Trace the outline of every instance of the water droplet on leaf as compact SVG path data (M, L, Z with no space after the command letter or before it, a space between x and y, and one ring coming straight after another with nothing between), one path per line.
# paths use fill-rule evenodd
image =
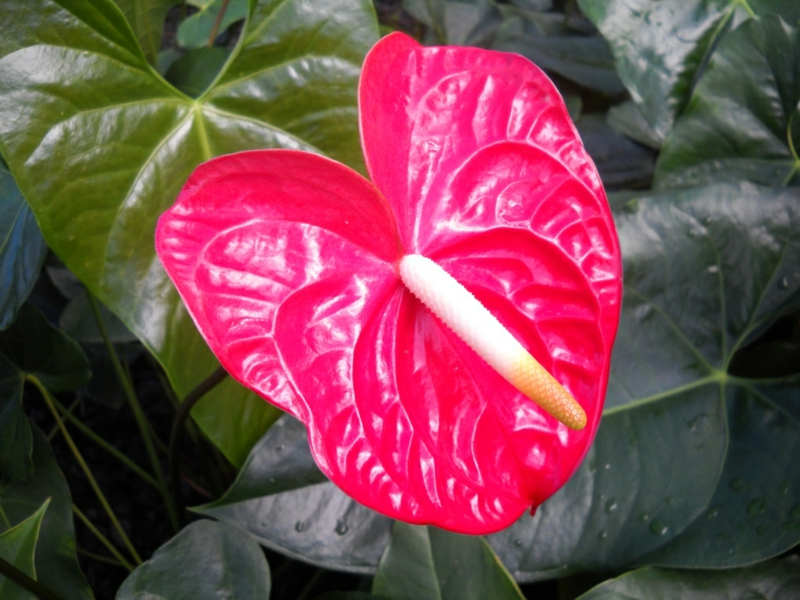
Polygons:
M638 320L642 321L646 319L651 316L653 310L651 306L647 304L641 304L635 311L635 315Z
M610 498L605 504L605 513L610 514L618 509L618 504L614 498Z
M759 514L764 512L765 508L765 498L754 498L750 503L747 511L749 515L754 515Z
M710 508L706 514L706 518L711 519L712 519L718 516L720 507L719 505Z
M597 539L600 541L602 541L606 539L607 537L607 533L604 531L600 531L597 535Z
M639 516L639 518L640 522L645 523L650 519L649 514L645 512L642 512Z
M789 287L789 282L790 284L788 277L783 277L779 280L778 285L778 287L782 290L787 290Z
M276 452L280 452L284 449L284 445L281 444L281 445L276 446L275 449Z
M780 493L785 494L789 491L790 484L789 480L786 480L781 483L781 485L779 489Z
M339 535L344 535L348 532L348 528L349 529L347 525L342 519L338 519L335 528L335 532Z
M301 521L297 521L294 528L299 533L304 531L306 527L305 525L306 524Z
M715 274L719 272L719 268L718 265L711 265L707 267L706 271L711 274Z
M517 547L521 547L522 543L522 541L518 539L514 541L514 545Z
M746 490L747 486L742 478L735 478L729 482L729 486L731 490L738 492L742 492Z
M664 535L668 532L668 527L659 519L654 519L651 523L649 528L652 533L656 535Z

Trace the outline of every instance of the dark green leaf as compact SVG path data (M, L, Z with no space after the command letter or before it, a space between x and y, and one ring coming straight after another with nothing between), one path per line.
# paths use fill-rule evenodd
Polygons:
M198 8L198 12L190 16L180 24L177 34L177 41L180 46L187 49L197 49L206 46L224 0L195 0L189 3ZM230 0L218 30L219 35L234 23L245 18L248 12L248 0Z
M71 299L62 312L59 325L64 332L77 341L84 343L103 344L103 339L88 296L84 289L77 295ZM110 311L103 304L98 302L101 316L109 339L114 343L124 343L136 341L136 336Z
M389 540L391 520L356 503L328 481L315 465L308 447L306 430L300 422L284 415L264 436L253 449L234 484L220 500L196 510L220 520L233 523L248 530L265 546L318 565L361 573L373 572Z
M2 523L3 531L0 535L0 557L19 569L31 578L36 579L36 574L34 560L37 541L39 537L42 520L50 502L48 498L36 512L26 519L11 527L6 523ZM5 600L31 600L33 596L15 583L0 575L0 596Z
M654 152L634 142L612 129L601 115L585 115L577 121L576 125L584 145L597 167L606 190L638 188L647 187L652 179L655 157Z
M621 133L642 144L656 150L660 149L663 143L642 114L637 105L632 101L628 101L610 108L606 119L609 125Z
M583 569L610 570L637 563L694 567L724 567L748 564L776 555L800 541L800 511L792 512L800 501L800 477L795 458L800 451L800 412L796 400L800 387L798 376L766 380L737 377L729 373L732 356L779 317L797 309L800 297L800 190L775 192L744 184L712 186L637 200L617 220L625 270L625 296L603 420L591 452L574 477L531 518L524 517L509 529L489 538L502 560L519 579L532 580Z
M361 592L329 592L315 598L315 600L392 600L382 596Z
M781 14L792 22L800 17L800 4L793 0L579 0L579 5L586 16L594 22L609 43L616 58L618 72L633 98L659 138L664 139L689 99L694 81L705 60L719 40L728 30L752 15Z
M53 590L57 590L65 600L91 600L93 595L79 568L75 551L76 546L70 492L63 475L59 469L45 435L38 428L33 427L33 450L34 473L30 479L23 483L10 483L4 479L0 485L0 514L4 515L3 528L15 525L30 517L50 498L50 504L43 518L35 555L35 571L39 582Z
M416 526L396 521L393 527L391 541L382 558L373 582L372 592L397 600L520 600L524 598L516 584L482 537L458 535L432 527Z
M26 479L33 473L32 450L32 436L30 426L24 413L22 403L24 384L24 375L11 363L0 354L0 473L12 480L17 481Z
M137 568L125 581L116 596L116 600L140 600L147 598L206 600L215 600L222 598L233 600L263 600L269 597L270 587L269 567L263 553L255 541L244 532L235 527L206 520L201 520L191 524L155 552L152 558Z
M601 584L580 597L579 600L655 600L679 598L690 598L700 600L749 600L757 598L764 600L785 600L800 597L800 556L790 556L785 559L768 561L743 569L706 571L700 570L676 570L652 568L642 568Z
M166 72L165 78L178 89L187 95L194 98L199 97L212 83L226 62L230 53L227 49L215 46L201 48L187 52L184 56L176 60Z
M6 169L4 164L0 161L0 330L4 329L12 323L19 308L28 296L36 281L46 254L47 248L37 223L11 175Z
M717 181L735 181L745 179L764 184L778 186L788 184L800 170L800 159L794 150L800 140L800 127L791 127L800 123L800 30L790 27L777 17L748 22L725 37L712 57L692 96L691 101L668 138L658 161L656 183L661 188L695 185Z
M173 201L192 169L211 156L255 148L296 148L320 152L363 170L357 123L356 95L359 70L365 53L378 38L374 10L369 0L292 0L254 3L237 45L214 85L195 101L170 86L146 62L130 29L111 0L60 0L11 0L3 6L9 16L0 25L0 146L51 247L88 288L132 330L160 361L181 398L218 367L154 254L153 234L157 218ZM205 396L191 414L234 464L240 465L252 446L280 413L230 379Z
M54 392L68 391L73 390L86 383L91 375L86 357L78 344L58 329L49 324L43 315L30 304L25 304L19 312L18 319L11 327L0 333L0 355L4 356L22 376L29 374L40 380L45 387Z
M163 28L168 10L179 3L179 0L113 0L125 16L133 31L147 59L151 65L156 66L158 62L158 56L161 46Z
M598 36L576 36L558 35L549 37L525 35L521 35L505 27L498 32L492 45L493 49L521 54L542 68L556 73L582 86L613 96L619 95L625 91L625 87L616 72L613 58L605 40Z

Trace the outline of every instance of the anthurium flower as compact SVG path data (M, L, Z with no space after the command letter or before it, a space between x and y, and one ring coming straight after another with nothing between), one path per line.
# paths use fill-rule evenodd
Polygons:
M585 454L599 422L620 306L620 259L615 230L597 171L586 153L555 87L538 68L520 56L471 48L421 46L400 33L383 38L366 57L359 88L360 133L370 182L347 167L317 155L293 150L252 151L216 158L197 168L174 204L160 219L156 239L159 256L206 341L232 376L307 425L311 450L321 470L354 499L393 518L474 534L498 531L550 496L569 478Z

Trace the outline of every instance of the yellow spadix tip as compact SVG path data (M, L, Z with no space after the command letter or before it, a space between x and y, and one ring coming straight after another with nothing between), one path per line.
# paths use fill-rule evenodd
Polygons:
M571 429L580 431L587 425L587 417L585 411L569 392L535 359L525 351L514 361L509 374L509 381L519 390L546 412Z

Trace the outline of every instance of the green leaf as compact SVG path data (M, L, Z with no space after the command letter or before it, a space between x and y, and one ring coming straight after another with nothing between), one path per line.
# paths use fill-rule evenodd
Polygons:
M253 448L235 482L222 498L215 502L194 510L225 522L233 523L247 530L264 546L317 565L364 574L373 573L390 538L391 521L355 502L326 479L316 466L308 448L306 428L298 421L284 414Z
M141 600L148 598L211 600L226 598L233 600L263 600L269 597L270 587L270 576L269 567L262 551L256 542L238 528L202 519L191 524L155 552L152 558L137 568L124 582L116 596L116 600Z
M616 220L624 264L625 295L603 419L590 455L566 486L541 506L535 518L524 517L509 529L488 539L517 579L533 580L585 569L612 571L635 563L701 568L743 566L778 554L800 542L800 477L795 458L800 450L800 375L765 380L730 375L731 358L779 317L798 309L800 298L800 189L777 192L744 184L712 186L635 200Z
M800 170L800 159L795 150L800 139L800 31L787 25L778 17L749 22L725 37L712 57L692 96L690 103L667 139L657 165L656 185L661 188L688 186L717 181L734 181L745 179L761 184L779 186L788 184Z
M5 329L13 322L19 308L28 296L40 272L47 250L45 243L33 214L4 164L0 161L0 330Z
M32 436L30 426L24 413L22 404L24 384L24 375L11 363L0 354L0 472L12 480L18 481L28 478L33 471L32 452Z
M315 598L315 600L391 600L384 597L362 592L329 592Z
M198 97L211 85L229 57L229 52L226 48L216 47L206 47L190 51L174 62L166 72L165 78L178 89L187 95L194 98Z
M781 560L766 561L748 568L721 571L685 570L675 570L652 568L642 568L603 583L581 596L578 600L654 600L676 598L691 598L699 600L748 600L756 598L777 600L800 597L800 557L794 555Z
M49 499L50 504L42 520L39 538L36 547L34 566L38 581L58 593L66 600L90 600L94 597L79 568L76 555L76 545L70 492L63 475L59 469L45 435L37 428L33 426L33 454L34 472L32 477L24 482L9 482L4 478L0 483L0 522L3 526L0 530L19 524L32 515Z
M206 0L200 1L196 0L189 3L198 8L198 12L190 16L179 25L177 35L178 44L182 47L188 49L197 49L206 46L224 0ZM248 13L248 0L230 0L218 30L219 35L234 23L245 18Z
M497 35L492 45L493 49L521 54L543 69L554 72L582 86L599 91L610 96L617 96L625 91L625 87L616 72L613 57L605 40L598 36L559 35L546 37L542 36L521 35L510 28L503 27Z
M579 0L579 5L586 16L593 22L608 41L615 56L618 73L645 117L659 138L664 139L671 128L677 116L687 104L693 84L707 57L727 31L752 15L781 14L792 22L800 17L800 5L794 0Z
M596 165L606 190L638 188L647 187L652 180L655 157L654 152L637 144L610 127L602 115L589 114L581 117L576 124L584 146Z
M0 25L0 147L35 214L49 245L88 288L132 330L162 363L178 395L183 396L218 367L154 254L153 235L158 216L170 205L193 169L202 161L221 154L256 148L295 148L320 152L363 171L358 131L356 99L359 70L365 54L378 38L373 6L368 0L263 0L254 4L238 43L215 83L197 100L190 99L163 80L145 60L128 26L110 0L41 0L12 0L4 5L9 15ZM249 450L280 412L230 379L205 396L192 413L200 426L235 465L241 465Z
M85 290L81 290L81 292L71 299L62 312L59 322L61 329L69 336L79 342L97 344L103 344L103 339L94 314L89 297ZM132 342L138 339L118 318L101 303L98 303L101 316L110 340L114 343L123 343Z
M49 324L44 316L30 304L26 303L22 307L14 324L0 333L0 470L13 480L24 480L31 474L33 467L31 456L32 442L30 427L22 406L23 390L26 374L34 375L49 389L55 392L73 390L86 383L91 375L86 357L78 344L63 333Z
M91 375L86 357L78 344L58 329L50 325L42 313L28 303L22 307L15 323L8 329L0 333L0 355L4 356L23 377L28 374L35 376L45 387L54 392L72 391L88 381Z
M662 147L663 143L646 120L637 106L633 101L626 101L609 109L606 119L608 124L614 129L636 141L648 147L658 150Z
M42 520L51 500L47 499L35 513L21 522L11 527L4 523L2 525L5 530L0 535L0 557L16 567L30 577L36 580L36 574L34 561L36 545L40 532ZM5 600L35 600L34 596L15 583L0 575L0 595Z
M393 527L391 541L382 558L373 582L372 592L397 600L522 600L524 597L514 581L482 537L458 535L432 527L410 525L402 522L396 522Z
M163 28L167 13L171 7L179 4L179 0L113 0L125 16L133 31L147 59L151 65L156 66L158 54L161 48Z

